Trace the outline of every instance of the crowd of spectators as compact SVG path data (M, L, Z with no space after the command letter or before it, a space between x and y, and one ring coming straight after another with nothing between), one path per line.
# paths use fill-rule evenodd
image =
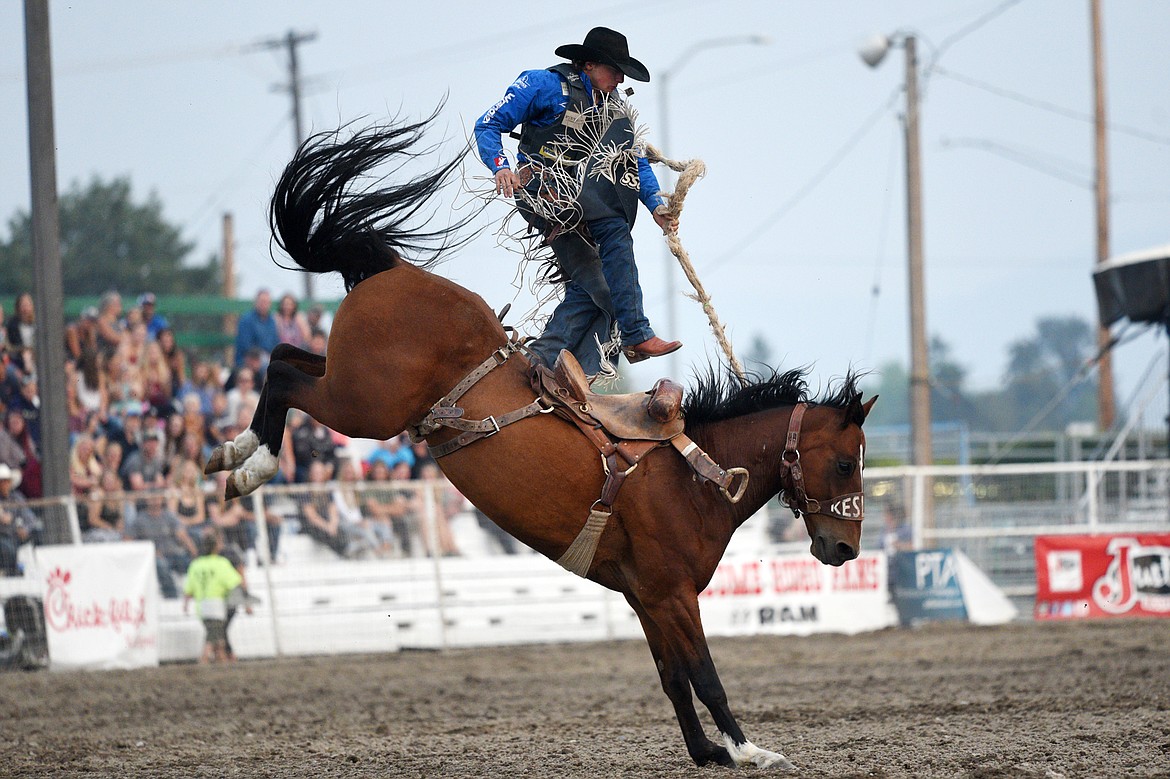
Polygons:
M119 292L110 291L66 327L66 384L70 439L69 473L84 542L146 539L155 543L161 588L168 598L180 595L172 575L182 575L198 550L201 537L214 527L242 551L254 548L258 534L251 500L222 501L224 478L203 477L203 466L213 447L240 434L252 422L270 351L284 341L324 355L328 341L328 316L318 305L305 314L292 294L283 295L274 311L270 292L262 289L239 321L232 359L209 358L183 349L155 296L147 291L127 306ZM306 494L298 515L300 530L343 556L413 554L416 541L443 554L458 554L446 522L448 512L441 512L436 538L407 519L419 513L413 492L391 489L394 482L438 476L425 444L412 445L404 435L385 441L366 459L357 463L341 457L346 440L301 412L290 413L275 484L332 483L334 488ZM4 375L0 390L0 500L9 509L17 500L41 498L40 409L33 351L36 318L32 296L26 293L17 297L12 315L2 319ZM33 511L0 510L0 574L17 574L16 549L23 543L36 543L41 527ZM277 558L282 518L266 511L270 559ZM354 490L358 481L387 482L385 490Z

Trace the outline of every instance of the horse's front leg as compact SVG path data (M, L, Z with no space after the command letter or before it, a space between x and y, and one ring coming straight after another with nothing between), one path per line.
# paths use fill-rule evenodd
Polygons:
M652 620L639 602L627 594L627 600L639 618L659 674L662 687L673 706L689 755L697 765L702 766L712 763L727 766L735 766L734 761L725 747L716 744L707 737L694 706L689 678L684 663L674 650L656 623Z
M689 593L681 593L647 610L647 614L658 626L664 639L678 656L690 685L701 702L706 706L722 736L729 761L725 764L740 765L752 764L764 768L776 767L787 770L796 768L783 754L759 748L747 740L729 708L726 694L710 654L701 622L697 597ZM688 689L686 697L689 705L690 697Z

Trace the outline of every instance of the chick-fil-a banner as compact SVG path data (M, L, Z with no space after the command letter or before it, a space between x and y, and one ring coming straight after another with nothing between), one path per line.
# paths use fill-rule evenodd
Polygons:
M897 623L896 615L889 601L887 559L883 552L865 553L839 567L826 566L805 553L739 561L724 559L700 597L701 617L708 635L746 635L764 633L804 635L819 632L854 633L885 628Z
M51 669L124 669L159 665L158 588L153 544L145 541L95 544L48 546L37 549L37 566L42 585Z
M1037 587L1035 618L1048 620L1119 616L1170 617L1170 534L1127 534L1110 536L1038 536L1035 542Z

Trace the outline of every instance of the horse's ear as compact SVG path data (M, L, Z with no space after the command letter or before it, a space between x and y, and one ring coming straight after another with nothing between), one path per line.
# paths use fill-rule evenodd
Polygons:
M860 394L851 401L846 410L845 416L844 425L855 424L861 428L869 412L877 399L877 395L863 404Z

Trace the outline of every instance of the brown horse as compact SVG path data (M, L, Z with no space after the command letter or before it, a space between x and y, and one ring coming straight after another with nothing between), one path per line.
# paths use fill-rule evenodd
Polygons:
M697 481L683 459L670 447L653 450L626 479L586 577L623 594L640 619L665 691L674 706L690 756L698 764L791 766L781 754L760 749L747 740L731 712L703 633L698 602L736 528L784 488L787 503L804 516L816 558L837 566L858 555L864 419L873 401L863 404L852 374L829 396L811 402L802 371L778 373L750 383L711 370L684 405L687 435L723 466L743 466L751 475L743 500L732 505L713 485ZM315 137L302 146L278 183L270 213L275 239L306 271L340 271L349 291L335 315L326 359L282 344L274 351L252 428L216 450L207 471L230 469L228 495L247 494L274 475L288 408L300 408L330 428L350 436L384 440L419 422L436 402L509 339L496 316L478 295L401 259L400 249L420 246L399 217L415 213L455 167L452 162L432 175L395 186L384 182L355 191L374 165L405 155L427 125L423 123L370 129L343 140L336 134ZM597 449L574 426L552 414L536 414L439 460L449 480L501 528L553 560L563 554L579 533L605 480ZM468 419L484 419L533 403L528 357L510 351L502 365L483 376L459 401ZM723 739L718 744L706 736L692 700L692 690L710 712ZM853 494L854 513L829 510L828 498ZM443 428L427 437L433 446L455 435Z

